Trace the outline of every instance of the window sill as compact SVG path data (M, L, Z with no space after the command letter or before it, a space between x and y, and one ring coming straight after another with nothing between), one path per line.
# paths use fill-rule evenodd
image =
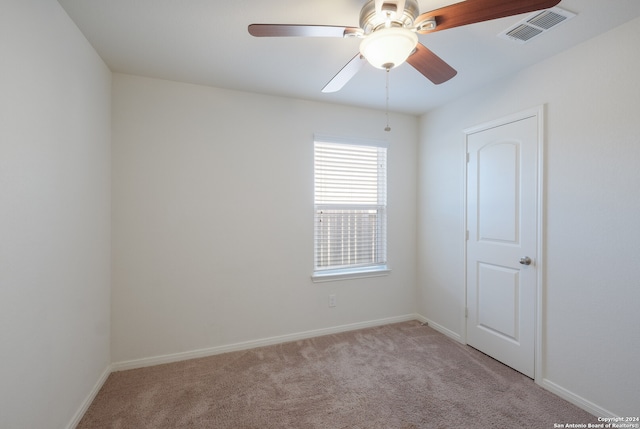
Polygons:
M384 265L385 266L370 267L355 269L345 269L329 270L318 272L314 272L311 278L314 283L336 281L350 279L376 277L389 275L388 274L392 271L388 266Z

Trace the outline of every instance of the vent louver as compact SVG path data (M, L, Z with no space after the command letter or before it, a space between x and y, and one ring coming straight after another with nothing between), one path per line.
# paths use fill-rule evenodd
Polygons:
M542 11L537 12L512 26L507 29L498 35L498 37L520 43L525 43L553 28L577 15L573 13L557 7Z

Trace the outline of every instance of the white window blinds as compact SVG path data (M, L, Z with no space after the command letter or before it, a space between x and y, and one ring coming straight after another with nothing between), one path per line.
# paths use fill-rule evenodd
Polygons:
M314 271L361 269L365 267L386 266L386 254L387 148L372 145L350 144L320 141L316 137L314 154L315 164L315 258Z

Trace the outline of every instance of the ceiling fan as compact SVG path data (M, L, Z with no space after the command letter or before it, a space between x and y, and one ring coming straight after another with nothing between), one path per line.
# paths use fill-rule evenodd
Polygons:
M321 91L326 93L339 91L367 62L378 68L388 70L398 66L406 61L436 85L447 81L456 75L457 71L425 46L419 42L417 34L424 34L456 27L554 7L561 0L467 0L420 14L417 0L368 0L361 9L359 27L324 25L251 24L247 27L250 34L257 37L324 37L361 38L360 50L325 86Z

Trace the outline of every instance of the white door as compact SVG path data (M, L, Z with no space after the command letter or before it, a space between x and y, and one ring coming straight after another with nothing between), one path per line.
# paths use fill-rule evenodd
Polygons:
M467 130L467 293L467 343L522 373L534 379L537 281L536 257L537 253L538 201L538 117L533 115L483 129Z

